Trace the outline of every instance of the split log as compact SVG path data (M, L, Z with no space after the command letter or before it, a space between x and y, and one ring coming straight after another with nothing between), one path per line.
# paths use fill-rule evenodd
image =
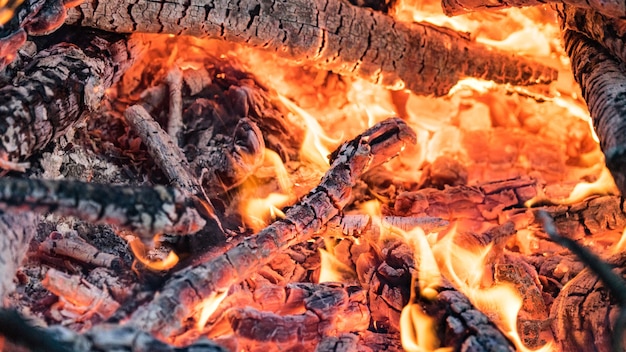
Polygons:
M5 212L0 215L0 273L2 273L0 280L0 306L4 306L4 300L7 294L13 292L15 287L14 280L15 275L23 260L31 240L35 236L37 216L31 213L25 212L16 213L12 212Z
M626 19L626 3L619 0L522 0L442 0L441 3L445 14L449 16L461 15L469 12L489 10L496 10L511 7L518 7L539 6L547 4L566 4L570 6L585 9L592 9L606 16L613 18L621 18Z
M407 143L415 143L416 137L413 131L401 120L396 118L387 120L372 127L363 134L344 144L331 155L331 167L322 179L319 186L286 212L286 218L277 221L254 236L248 238L224 254L211 261L183 270L172 277L157 297L149 304L138 309L130 318L128 323L163 338L171 337L181 333L185 320L194 314L204 299L229 290L231 286L243 280L290 246L307 240L324 227L329 220L339 214L345 205L350 202L352 190L361 174L371 168L381 164L399 153Z
M0 209L30 210L42 213L54 213L66 216L75 216L92 223L104 223L121 227L132 231L149 244L156 233L193 234L203 228L208 217L205 213L204 202L196 197L186 196L178 189L161 186L150 187L142 186L107 185L64 180L43 180L2 177L0 181Z
M60 136L77 123L84 112L97 110L107 89L116 81L131 63L135 51L124 36L86 31L72 43L66 42L55 45L38 53L14 80L0 89L0 147L0 153L5 161L5 168L23 169L22 165L12 165L27 158L44 147L51 141Z
M583 96L588 106L595 130L600 140L600 146L606 158L606 164L612 175L618 188L622 194L626 194L626 118L624 114L626 102L626 88L624 84L626 77L622 64L615 59L599 44L579 33L569 30L564 30L565 49L571 60L572 71L576 80L581 86Z
M356 76L397 89L407 88L417 94L445 95L462 77L475 77L502 83L521 85L551 82L556 78L556 71L539 64L477 44L462 34L427 24L408 24L395 21L392 17L337 0L302 0L277 3L250 0L244 1L221 0L210 4L199 2L134 1L120 0L105 2L89 0L80 6L69 11L67 23L76 24L121 33L142 32L180 34L220 39L275 51L286 57L345 75Z

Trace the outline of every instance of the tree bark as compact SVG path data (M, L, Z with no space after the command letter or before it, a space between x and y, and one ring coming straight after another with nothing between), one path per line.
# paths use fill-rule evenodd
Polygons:
M588 106L595 130L600 140L600 146L606 158L606 164L612 175L618 188L622 194L626 194L626 84L626 74L621 63L611 56L601 45L579 33L566 29L564 33L565 49L571 60L572 69L576 80L581 86L583 96Z
M212 260L184 270L174 275L155 299L147 305L139 308L129 319L129 324L164 338L171 337L181 333L185 320L193 314L204 300L212 295L228 291L231 286L245 279L290 246L307 240L326 225L329 220L339 214L345 205L350 202L352 189L363 172L386 161L399 153L407 143L415 143L415 134L401 119L390 119L376 125L351 141L345 143L331 155L331 167L322 179L319 186L286 212L286 218L277 221L256 235L248 238L224 254Z
M426 24L405 24L381 13L353 6L341 0L297 0L282 2L251 0L242 1L222 0L207 4L200 0L165 2L116 0L107 2L88 0L79 7L69 10L67 22L122 33L140 32L181 34L220 39L274 51L286 57L344 75L357 76L397 89L407 88L418 94L445 95L461 78L472 77L519 85L546 83L556 79L556 70L508 54L489 49L470 40L460 33Z

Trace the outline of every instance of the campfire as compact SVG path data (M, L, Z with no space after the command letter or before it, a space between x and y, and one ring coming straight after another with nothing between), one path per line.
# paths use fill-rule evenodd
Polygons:
M380 350L549 351L623 350L625 318L626 219L620 194L626 190L623 108L625 92L623 4L563 1L549 5L529 0L513 3L476 0L438 1L388 0L178 1L14 0L1 2L0 169L1 240L0 329L4 351L376 351Z

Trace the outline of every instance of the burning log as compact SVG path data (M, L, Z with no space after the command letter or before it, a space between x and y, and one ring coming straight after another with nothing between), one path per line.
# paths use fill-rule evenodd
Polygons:
M357 76L397 89L407 88L418 94L443 96L463 77L476 77L501 83L523 85L550 82L556 78L556 71L537 63L490 49L471 41L463 34L426 24L404 24L386 15L339 1L289 1L276 4L250 0L243 3L221 0L210 5L179 2L130 2L123 0L105 3L90 0L69 11L66 22L121 33L140 32L182 34L220 39L275 51L286 57L344 75Z
M501 9L511 7L516 7L539 6L552 3L555 4L566 4L570 7L574 7L584 9L592 9L606 16L613 18L626 18L626 5L623 1L615 0L606 1L600 0L593 0L589 1L579 0L509 0L442 0L441 3L445 14L449 16L460 15L469 12Z
M612 175L618 188L622 194L626 194L626 136L623 132L626 128L626 117L623 112L625 103L626 89L624 85L626 76L621 63L611 56L602 46L579 33L569 30L564 30L565 49L571 59L572 69L576 80L581 86L583 96L588 106L593 122L594 128L600 140L600 146L606 158L606 164Z
M204 202L196 197L185 196L180 190L161 186L150 187L146 186L115 186L64 180L53 181L2 177L0 181L0 209L25 209L45 213L54 212L60 215L75 216L93 223L105 223L120 226L134 232L149 243L157 233L192 234L200 230L206 223L207 215L205 209Z
M81 38L75 38L75 44L67 42L55 45L38 53L21 69L22 73L13 78L11 82L0 89L0 132L0 154L4 160L0 164L5 169L24 170L24 165L16 162L22 161L41 149L51 141L60 136L77 123L84 112L93 112L99 107L106 89L112 86L130 64L133 57L133 49L123 36L90 31L81 34Z
M286 219L279 220L254 236L248 238L238 245L215 259L181 271L172 277L157 297L149 304L140 308L130 317L129 324L164 338L180 334L185 320L190 317L205 299L228 291L231 286L245 279L289 246L307 240L324 227L329 220L340 213L343 207L349 203L353 187L362 173L382 163L398 154L406 144L415 142L415 133L400 119L390 119L374 126L351 141L344 144L331 155L331 167L322 179L319 186L286 212Z

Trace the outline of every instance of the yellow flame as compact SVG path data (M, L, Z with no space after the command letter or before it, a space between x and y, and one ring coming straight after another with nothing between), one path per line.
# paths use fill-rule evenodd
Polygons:
M257 231L265 227L275 218L284 218L284 214L279 208L291 203L292 198L291 196L279 193L270 193L267 197L261 198L252 198L247 200L242 203L242 213L244 218L244 222L254 230Z
M3 25L10 21L14 15L14 11L18 8L20 4L22 4L23 0L0 0L0 25Z
M169 270L177 264L179 260L178 256L172 251L170 251L165 259L161 260L153 260L148 257L148 249L141 240L133 236L129 236L126 238L131 237L128 242L131 249L136 259L144 265L149 269L155 271L160 271Z
M617 254L623 252L626 248L626 228L625 228L619 241L613 248L612 252L613 254Z
M608 169L604 165L601 172L597 180L590 183L586 182L582 182L576 185L568 197L561 199L549 199L544 195L540 195L528 200L525 204L525 206L530 207L539 203L544 203L568 205L574 204L594 195L600 195L619 194L613 178Z
M220 304L227 296L227 291L217 293L213 293L201 303L196 307L201 310L200 316L197 322L196 326L197 330L202 330L208 321L212 314L216 311Z
M284 105L293 113L301 117L304 121L307 128L301 151L302 158L310 161L326 169L329 165L328 157L331 153L326 145L336 146L342 140L343 136L337 139L333 139L327 136L327 135L317 120L317 119L288 99L279 94L279 98Z
M319 283L330 282L346 282L356 278L356 273L350 267L343 263L335 256L334 251L329 251L319 248L321 261L320 270Z
M482 285L488 273L487 266L487 256L491 249L490 245L476 252L473 252L454 244L453 240L457 229L453 229L444 238L437 242L433 249L437 258L441 259L445 277L450 278L460 292L464 293L475 307L492 318L494 322L499 328L514 344L517 350L527 352L531 351L540 352L552 350L552 342L548 343L540 348L535 350L528 349L523 343L517 329L517 317L522 305L522 298L512 284L502 283L486 288Z
M270 149L265 148L264 153L264 162L270 165L275 173L276 179L279 186L282 191L287 193L291 191L293 186L289 177L289 175L281 158L278 154Z
M408 352L415 352L438 351L436 352L452 351L454 348L439 348L439 343L436 332L436 320L424 313L420 305L411 303L405 306L401 312L400 321L400 336L403 349Z

